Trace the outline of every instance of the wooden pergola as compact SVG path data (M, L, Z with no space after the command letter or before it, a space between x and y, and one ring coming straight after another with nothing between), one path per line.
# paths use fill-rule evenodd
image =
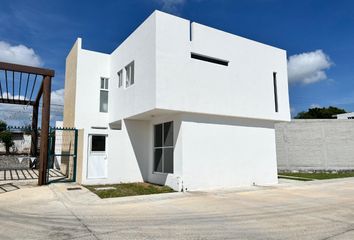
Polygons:
M15 64L0 62L0 103L22 105L30 105L33 107L32 122L31 155L32 156L38 157L37 149L38 137L38 117L40 100L42 99L42 114L40 138L39 168L38 185L44 185L47 183L47 179L48 147L49 128L50 116L51 81L55 74L54 70Z

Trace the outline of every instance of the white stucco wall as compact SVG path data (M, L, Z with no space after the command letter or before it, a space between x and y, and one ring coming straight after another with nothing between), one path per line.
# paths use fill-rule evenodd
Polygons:
M182 131L183 153L183 185L186 190L197 190L243 186L260 185L269 185L277 183L277 177L275 139L274 124L270 122L258 121L254 121L247 119L224 118L194 114L183 116L181 131Z
M148 111L155 108L155 100L156 96L155 92L156 70L156 40L155 27L156 23L155 12L147 19L111 54L110 73L110 80L109 117L109 121L112 122L116 121ZM125 86L125 67L134 60L134 75L135 83L131 86L127 88ZM124 75L122 88L118 88L118 77L117 72L123 70Z
M107 177L98 179L87 179L87 161L88 147L84 148L86 150L83 167L83 184L102 184L126 182L143 182L147 177L147 170L146 166L148 163L147 159L150 149L146 147L149 143L149 122L145 121L127 120L122 125L122 130L113 130L109 129L105 130L95 129L91 129L87 130L86 139L87 143L89 138L88 134L103 134L107 135L106 145L107 144L106 152L107 150Z
M144 180L138 160L140 160L138 156L144 155L145 148L134 149L125 122L123 122L121 130L114 130L109 128L109 114L114 112L114 104L111 103L114 96L111 92L117 89L117 85L111 76L110 55L86 50L81 47L81 39L79 39L78 50L77 73L76 89L75 128L84 129L83 146L83 160L81 176L83 184L102 184L122 182L140 182ZM99 179L87 179L87 169L89 134L101 134L107 136L106 149L108 161L107 162L107 177ZM100 81L101 76L109 78L109 109L108 113L103 113L99 112ZM145 131L148 131L147 122L140 121L131 128L137 136L134 144L143 144L146 137Z
M157 12L157 59L157 108L189 112L214 114L219 115L275 120L290 120L288 94L288 90L286 52L283 50L192 22L192 41L190 41L190 21L159 12ZM191 52L229 61L229 66L219 65L190 58ZM273 72L277 72L279 113L275 112L273 81Z

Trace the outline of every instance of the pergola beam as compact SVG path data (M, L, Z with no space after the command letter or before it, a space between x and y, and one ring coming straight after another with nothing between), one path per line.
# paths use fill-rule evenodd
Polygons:
M34 105L35 103L35 101L23 100L16 100L15 98L15 100L3 98L4 99L0 99L2 101L1 103L11 104L26 105Z
M10 63L0 62L0 69L5 70L6 70L25 73L34 74L45 76L54 77L54 70L47 69L34 67L22 65L14 64Z

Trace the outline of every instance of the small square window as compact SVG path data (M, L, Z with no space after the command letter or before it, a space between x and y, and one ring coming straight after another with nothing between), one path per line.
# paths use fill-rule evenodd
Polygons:
M106 138L105 136L97 135L93 135L91 138L91 151L94 152L104 152L106 147Z

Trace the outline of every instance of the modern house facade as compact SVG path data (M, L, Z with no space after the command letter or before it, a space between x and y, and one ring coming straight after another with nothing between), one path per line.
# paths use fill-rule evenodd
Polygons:
M274 123L290 120L286 51L250 40L161 12L155 11L122 43L110 54L91 51L82 48L81 38L77 39L66 60L64 127L75 127L81 130L82 143L79 148L80 162L79 174L81 184L101 184L144 181L169 186L179 191L196 190L253 185L265 185L277 183L277 168Z

